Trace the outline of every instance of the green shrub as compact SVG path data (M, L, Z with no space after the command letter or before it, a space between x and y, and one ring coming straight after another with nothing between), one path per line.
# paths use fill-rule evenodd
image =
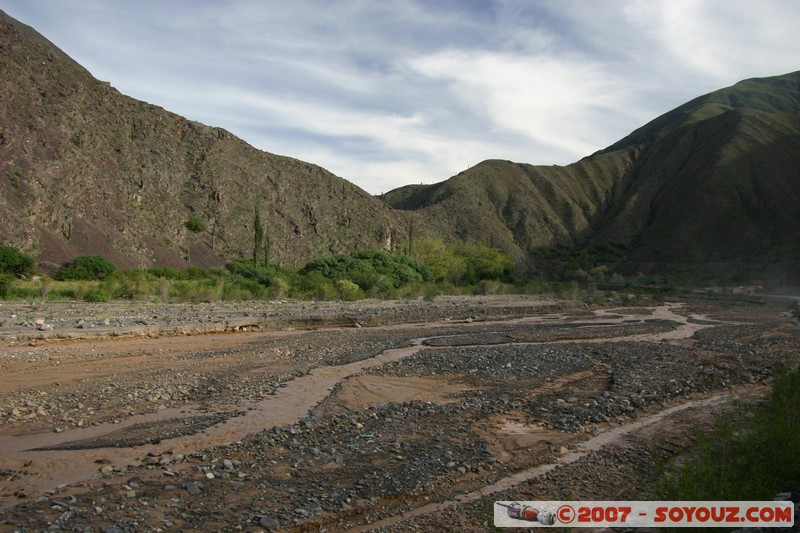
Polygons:
M473 285L482 280L496 280L506 282L513 282L515 275L515 264L513 258L505 251L480 243L451 245L435 239L422 239L415 243L414 248L415 257L428 267L434 280L448 282L457 285Z
M169 299L169 289L170 285L169 281L165 278L161 277L158 282L158 291L159 297L163 302L167 302Z
M134 299L146 297L152 295L152 288L146 272L139 270L125 270L123 271L116 271L105 277L103 282L106 292L108 292L112 299Z
M270 297L276 299L281 299L286 297L289 293L291 287L290 283L286 278L282 277L277 277L272 280L270 287Z
M300 276L297 281L291 294L292 296L304 299L309 299L332 300L337 298L338 294L331 281L321 273L316 271L312 271Z
M243 300L264 298L266 294L267 290L265 286L257 280L242 276L233 276L221 288L220 295L223 299L230 300Z
M483 279L477 284L475 292L476 294L485 295L489 295L504 294L508 292L506 285L499 281L493 280Z
M18 277L24 276L28 276L34 273L35 259L27 255L21 253L14 248L6 245L0 245L0 274L7 274Z
M352 254L340 254L318 258L311 261L299 272L304 275L315 273L319 274L331 281L348 280L358 285L362 290L369 290L376 286L397 288L412 283L421 283L431 278L430 273L424 265L415 260L408 257L377 250L366 250Z
M697 440L680 468L666 467L659 477L661 481L657 490L658 496L667 500L771 500L780 491L800 491L800 370L777 369L772 393L765 405L738 403L732 410L716 419L713 429L708 432L698 432Z
M55 274L54 278L61 281L68 280L100 280L116 271L116 266L108 260L100 256L88 255L76 257L72 262L62 266Z
M453 283L460 283L463 279L467 271L467 267L466 260L462 257L456 255L452 247L439 240L427 239L421 239L414 242L414 257L426 266L429 270L431 274L431 278L436 281L447 281Z
M84 300L87 302L109 302L111 298L108 292L100 287L95 287L85 293Z
M252 260L238 260L226 265L226 269L231 273L240 277L252 279L264 285L269 285L275 277L281 273L277 266L271 265L265 267L261 264L255 269Z
M189 230L194 233L201 233L207 229L207 225L201 218L194 216L188 219L185 223L185 227Z
M497 280L507 282L513 282L515 274L515 264L513 258L505 251L479 243L473 244L462 244L455 247L455 254L463 258L466 264L468 275L464 281L472 283L482 280ZM472 275L475 279L469 279Z
M84 300L87 292L87 286L86 282L82 281L78 284L75 294L75 299L78 300Z
M358 285L348 280L337 280L336 286L343 300L350 301L356 300L364 298L364 292Z
M12 281L13 281L11 277L0 273L0 299L4 299L8 297L10 290Z
M49 292L52 287L53 283L53 279L47 276L43 276L40 280L40 295L43 300L46 299Z

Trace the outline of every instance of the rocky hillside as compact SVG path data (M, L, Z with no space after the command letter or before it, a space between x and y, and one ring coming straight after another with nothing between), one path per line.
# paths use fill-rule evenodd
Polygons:
M0 239L38 256L43 267L52 269L82 253L101 253L122 267L214 265L251 254L254 210L257 203L271 239L273 258L289 266L299 266L313 256L367 248L404 247L412 222L414 236L481 241L509 250L521 266L551 265L555 250L614 248L612 267L626 272L688 269L717 264L752 277L778 270L786 281L800 271L800 72L769 78L747 80L696 99L656 119L606 149L567 166L539 166L495 160L485 161L437 185L404 187L375 198L350 183L312 164L259 151L222 129L206 126L128 97L95 78L38 33L0 12Z
M800 262L800 72L777 77L748 80L696 99L660 117L605 150L567 166L535 166L502 161L487 161L437 185L404 187L386 194L386 202L399 209L412 210L433 232L461 238L487 238L513 251L517 258L530 257L557 246L596 246L609 243L626 252L626 268L647 270L712 264L769 265L783 264L782 271L790 270Z
M404 217L354 185L317 166L308 163L259 151L226 131L196 123L152 105L126 97L107 84L97 80L37 32L0 12L0 239L36 255L46 270L85 253L101 253L122 267L213 265L252 253L254 208L257 201L271 238L273 257L293 267L322 254L368 248L392 248L391 238L406 235ZM190 218L202 222L194 225L196 233L185 227Z

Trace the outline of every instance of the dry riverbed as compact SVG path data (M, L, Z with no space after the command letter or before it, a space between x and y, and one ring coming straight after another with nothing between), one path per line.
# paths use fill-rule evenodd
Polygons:
M655 454L672 455L689 443L692 425L735 396L759 397L769 390L772 363L799 358L800 328L778 306L719 302L672 302L648 307L590 308L583 304L516 296L486 296L392 302L165 305L161 304L0 304L0 527L14 531L329 531L356 530L405 531L485 531L494 500L642 498Z

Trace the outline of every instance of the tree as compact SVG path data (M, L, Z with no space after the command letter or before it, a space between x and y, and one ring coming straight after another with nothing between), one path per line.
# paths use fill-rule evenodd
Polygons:
M413 218L409 218L408 241L408 251L407 255L411 257L415 256L414 255L413 246L414 233Z
M269 266L269 255L271 244L271 240L270 236L269 229L265 223L263 230L263 240L264 262L264 266L267 267Z
M23 276L33 274L35 262L34 258L21 253L13 247L5 245L0 245L0 274L7 274L15 276Z
M264 238L264 231L261 223L260 214L260 205L257 199L254 208L254 233L253 256L253 265L254 269L257 269L257 262L258 258Z
M54 275L54 279L62 281L65 280L97 280L105 278L116 270L116 265L103 257L94 255L83 255L75 258L72 262L62 266Z

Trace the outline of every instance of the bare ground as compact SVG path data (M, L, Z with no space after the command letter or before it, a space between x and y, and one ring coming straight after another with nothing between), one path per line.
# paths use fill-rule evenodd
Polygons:
M650 307L589 309L582 304L511 297L441 298L434 302L360 302L351 304L189 305L92 306L31 304L4 307L0 336L0 526L17 531L254 531L275 530L486 531L494 500L641 499L647 496L655 474L653 463L676 454L690 442L692 426L736 396L760 397L769 390L772 364L782 359L797 361L800 329L780 307L729 302L674 302Z

